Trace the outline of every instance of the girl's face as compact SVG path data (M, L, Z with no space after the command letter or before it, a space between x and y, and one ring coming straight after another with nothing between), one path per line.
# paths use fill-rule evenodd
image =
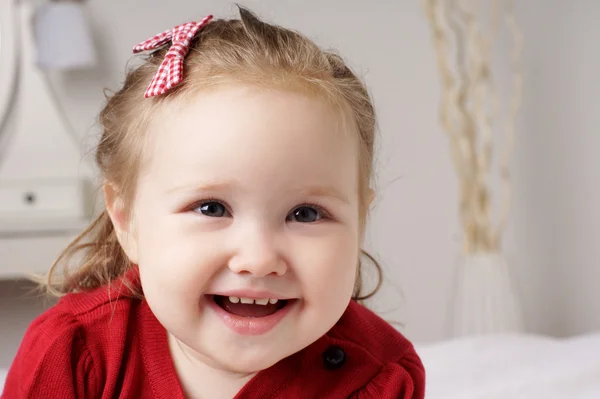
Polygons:
M297 92L260 89L241 85L224 87L202 94L182 108L172 107L157 116L149 134L148 155L142 170L133 210L134 222L126 250L134 263L139 265L144 294L151 309L178 345L196 360L220 369L238 372L254 372L266 368L309 345L329 330L341 316L351 299L359 253L358 148L357 135L348 121L324 102Z

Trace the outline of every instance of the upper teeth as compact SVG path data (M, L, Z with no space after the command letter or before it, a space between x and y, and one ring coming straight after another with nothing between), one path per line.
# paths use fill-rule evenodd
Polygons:
M278 301L278 299L272 298L267 298L255 299L242 297L238 297L230 296L229 298L230 302L235 303L249 304L266 305L269 303L272 304L276 304Z

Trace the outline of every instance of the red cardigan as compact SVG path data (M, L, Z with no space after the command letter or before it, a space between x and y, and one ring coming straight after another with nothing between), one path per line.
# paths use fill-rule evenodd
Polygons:
M58 304L37 318L28 329L7 377L2 399L49 398L100 398L104 399L121 398L183 399L184 395L170 356L166 331L153 314L145 301L120 292L113 284L112 289L102 288L86 293L69 294L61 299ZM305 349L260 372L244 386L234 399L323 398L424 399L424 368L411 343L384 321L364 307L352 301L341 319L328 333Z

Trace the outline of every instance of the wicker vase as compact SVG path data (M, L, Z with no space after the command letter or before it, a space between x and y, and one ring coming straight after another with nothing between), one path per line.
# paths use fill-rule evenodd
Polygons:
M451 301L450 320L450 336L455 337L474 335L524 332L520 303L510 268L504 257L499 252L462 255L457 263L455 283Z

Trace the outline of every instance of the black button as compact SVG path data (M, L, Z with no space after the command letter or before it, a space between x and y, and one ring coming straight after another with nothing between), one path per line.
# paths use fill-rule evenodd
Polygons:
M345 363L346 359L346 355L343 349L337 346L330 346L323 354L323 360L326 368L331 369L337 369L341 367Z

